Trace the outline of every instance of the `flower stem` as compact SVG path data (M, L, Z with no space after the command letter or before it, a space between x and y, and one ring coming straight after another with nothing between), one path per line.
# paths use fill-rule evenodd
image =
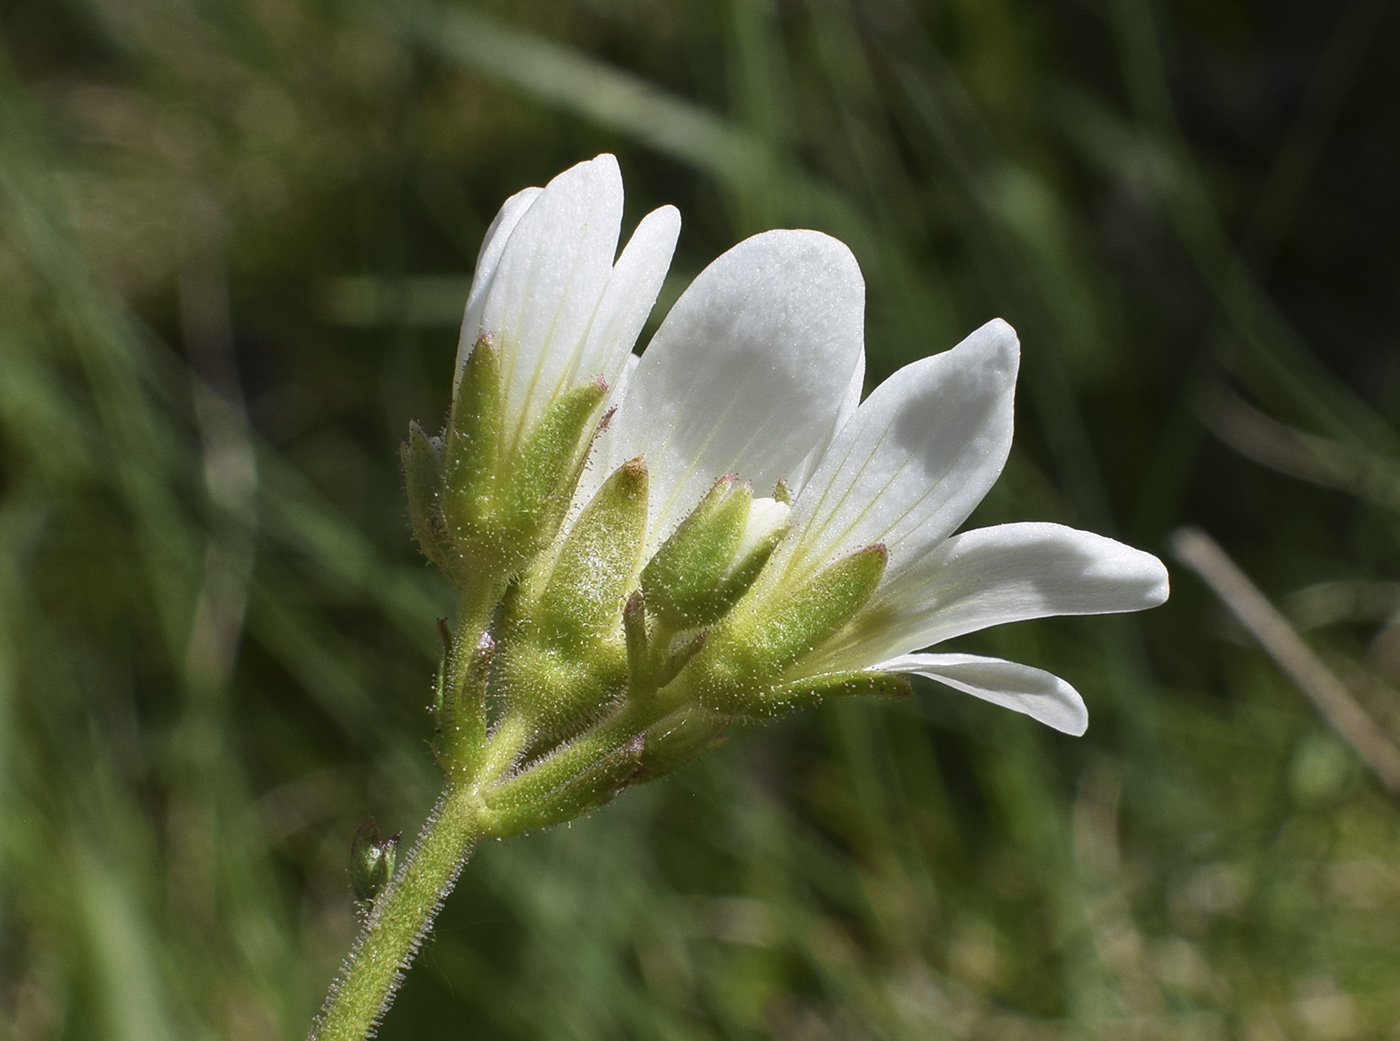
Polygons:
M502 827L519 829L521 819L558 820L578 794L567 783L606 763L665 712L657 700L645 705L633 704L517 776L512 775L531 732L527 719L509 714L499 721L479 758L450 771L447 785L394 878L378 897L313 1026L308 1041L362 1041L371 1035L388 1009L405 973L477 842L489 835L502 835ZM498 801L488 803L487 792L509 793L513 785L524 789L525 806L534 816L499 809Z
M393 880L377 898L360 934L326 1000L310 1035L311 1041L359 1041L371 1035L388 1008L407 969L472 850L485 831L479 796L467 785L449 782Z

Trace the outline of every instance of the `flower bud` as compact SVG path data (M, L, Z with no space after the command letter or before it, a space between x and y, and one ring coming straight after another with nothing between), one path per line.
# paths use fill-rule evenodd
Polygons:
M753 499L751 486L737 483L733 476L722 477L656 552L641 574L641 586L648 611L670 630L683 630L712 624L728 612L753 583L786 530L789 508L773 499Z
M396 833L381 841L376 820L371 816L357 829L352 839L351 850L350 876L352 891L357 902L365 908L372 904L380 892L392 877L395 869L397 845L400 839L400 833Z

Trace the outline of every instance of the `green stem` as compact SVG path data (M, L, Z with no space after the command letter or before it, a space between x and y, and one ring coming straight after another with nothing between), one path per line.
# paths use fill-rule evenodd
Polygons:
M488 834L498 834L509 819L489 809L482 795L509 774L527 741L531 729L522 717L508 716L500 722L477 763L461 773L451 773L446 788L392 881L378 897L313 1027L309 1041L361 1041L372 1034L388 1008L404 975L476 843ZM618 751L664 712L654 698L652 704L630 706L509 784L520 785L533 796L543 819L558 811L548 801L570 795L562 785Z
M469 786L449 783L396 875L377 900L312 1029L310 1041L360 1041L370 1035L387 1010L403 976L477 841L485 831L479 798Z

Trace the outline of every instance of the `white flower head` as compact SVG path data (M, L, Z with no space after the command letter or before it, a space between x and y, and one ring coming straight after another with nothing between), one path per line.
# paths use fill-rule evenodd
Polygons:
M1158 558L1097 535L1049 523L1009 524L954 534L997 480L1009 453L1020 342L1011 326L992 320L952 349L905 366L861 401L864 284L855 260L843 243L815 231L769 231L736 245L704 270L675 305L637 364L610 427L600 436L579 493L583 499L624 459L644 458L650 471L649 552L670 534L721 474L732 474L763 491L782 481L793 500L786 533L736 614L754 624L783 624L779 615L762 609L833 564L868 547L881 547L886 562L872 593L839 629L783 667L779 685L817 688L849 682L852 674L917 674L1026 714L1068 734L1083 733L1088 713L1072 686L1043 670L993 658L925 651L934 644L1000 623L1056 615L1128 612L1155 606L1168 597L1168 574Z
M1010 325L994 319L952 349L901 368L862 401L864 285L856 260L844 244L815 230L772 230L741 242L709 265L680 297L639 359L629 353L660 288L680 222L669 206L648 216L615 261L622 188L614 159L602 155L508 201L486 235L467 307L445 450L410 446L408 462L415 527L427 551L465 589L475 567L509 590L499 615L496 678L535 747L556 747L581 731L631 714L637 740L616 750L642 774L668 771L735 719L762 716L829 693L907 691L906 675L921 675L1077 735L1088 725L1084 703L1069 683L1041 670L1003 660L927 649L988 626L1043 616L1137 611L1163 602L1168 592L1167 572L1156 558L1103 537L1053 524L1023 522L956 533L998 477L1010 452L1019 343ZM556 460L564 479L540 482L538 460Z

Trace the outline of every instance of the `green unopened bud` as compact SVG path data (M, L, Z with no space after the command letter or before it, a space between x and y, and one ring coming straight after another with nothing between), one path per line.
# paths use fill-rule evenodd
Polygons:
M393 876L400 833L396 833L381 841L376 819L369 817L356 831L352 839L351 850L350 877L352 891L357 902L364 910L368 908Z
M648 609L669 629L680 630L708 625L725 615L751 586L786 530L789 508L773 499L753 499L751 488L728 475L721 478L658 550L641 574L641 585Z
M785 673L803 658L820 650L824 643L842 629L873 594L885 570L889 554L884 546L876 543L835 562L795 589L776 588L729 620L713 635L708 648L696 659L697 700L718 712L749 716L767 714L763 700L780 696Z
M609 477L577 519L552 559L541 558L539 574L527 575L507 609L508 650L503 663L503 686L509 700L508 712L520 714L545 734L578 726L626 687L627 655L623 614L628 595L635 587L644 545L647 515L648 474L644 461L637 459L623 465Z

